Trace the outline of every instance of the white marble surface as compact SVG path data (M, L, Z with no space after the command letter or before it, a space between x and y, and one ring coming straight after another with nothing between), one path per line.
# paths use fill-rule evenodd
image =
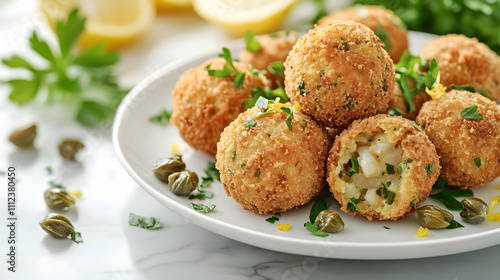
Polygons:
M0 84L0 172L13 165L17 168L17 260L15 273L7 271L7 204L6 176L0 176L0 279L275 279L489 279L497 279L500 272L498 262L499 246L452 256L400 261L351 261L300 256L264 250L225 238L190 224L181 217L162 206L147 194L128 176L119 163L113 151L110 127L87 129L80 127L68 118L64 110L34 104L24 107L15 106L7 101L8 88ZM194 15L189 14L161 16L156 21L153 29L134 46L124 51L119 70L123 83L133 85L156 69L177 58L232 38L217 28L204 23ZM0 58L15 52L27 53L26 42L30 29L37 28L45 35L51 36L36 10L35 0L0 0ZM60 182L69 189L82 191L83 197L67 214L86 242L78 245L69 240L58 240L48 237L37 224L49 212L43 199L43 192L48 186L49 179ZM14 129L33 122L38 124L38 136L33 149L19 150L7 141L8 134ZM57 144L62 137L78 137L87 145L75 164L61 160L57 152ZM151 231L127 225L129 212L145 216L160 217L163 229ZM293 18L288 20L284 26L293 27L300 21L294 19L310 17L310 10L306 4L293 11ZM0 66L0 81L13 74ZM51 166L55 173L49 176L46 166Z

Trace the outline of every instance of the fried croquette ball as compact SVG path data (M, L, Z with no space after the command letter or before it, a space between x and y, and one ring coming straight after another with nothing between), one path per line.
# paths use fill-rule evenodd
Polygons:
M185 141L193 148L211 155L216 155L217 144L220 135L226 126L238 116L238 114L244 111L243 101L251 97L251 91L254 87L258 86L262 88L269 85L268 80L262 75L256 76L250 73L247 65L243 63L232 62L238 71L246 72L242 88L236 87L232 82L233 75L223 78L219 78L209 75L206 68L209 64L211 69L222 70L226 64L225 60L221 58L216 58L208 61L197 67L191 69L182 74L173 89L173 97L172 104L173 112L170 121L177 126L180 134Z
M363 215L369 220L375 219L382 220L397 220L415 211L422 201L427 198L440 172L440 163L434 146L425 134L412 125L410 121L400 116L377 115L363 120L356 121L337 137L330 151L327 166L327 178L332 194L341 205L341 210L353 216Z
M317 26L297 41L285 62L285 80L286 92L292 101L298 101L303 107L303 112L311 116L317 121L329 127L338 126L349 124L354 120L374 115L387 109L390 96L394 89L395 79L395 72L393 63L386 51L382 48L382 44L379 38L366 26L353 21L334 21L329 23Z
M499 56L484 44L479 42L476 38L469 38L463 35L449 34L437 38L427 43L422 50L420 56L429 60L433 58L438 62L441 75L441 83L450 90L452 84L459 85L470 85L474 87L479 91L484 88L488 96L496 102L500 102L500 60Z
M465 188L473 188L478 187L493 180L500 175L500 107L480 94L463 91L452 90L444 95L439 99L426 102L423 106L417 117L416 121L425 132L436 147L442 167L441 177L447 180L449 185ZM477 113L482 114L482 119L474 119L464 118L461 114L465 109L472 106L477 106Z
M233 197L235 201L242 205L244 209L250 210L257 214L266 214L286 211L306 203L319 194L325 184L326 160L329 147L329 140L325 129L308 116L294 109L293 113L294 117L291 123L292 131L288 127L286 121L288 114L276 112L258 116L264 110L254 107L239 115L225 130L221 135L216 158L216 166L220 173L220 177L227 195Z
M385 46L384 47L394 62L398 62L404 50L408 49L407 28L400 18L394 14L391 10L383 8L379 6L367 5L359 5L349 8L331 13L331 14L320 19L319 24L322 24L330 22L334 20L353 20L367 26L381 39Z
M266 70L266 76L272 83L273 88L284 85L284 75L273 74L269 67L272 63L284 62L289 53L296 42L298 37L296 32L292 31L281 31L276 33L257 37L259 44L259 48L258 52L252 52L246 49L242 50L240 54L240 61L244 63L250 64L257 69L262 70Z
M416 109L410 113L406 102L404 98L403 94L399 85L396 85L394 91L391 96L391 99L389 103L389 110L394 110L394 111L398 110L399 115L406 118L414 121L423 104L427 101L431 99L431 98L426 92L422 92L418 94L413 97L412 101Z

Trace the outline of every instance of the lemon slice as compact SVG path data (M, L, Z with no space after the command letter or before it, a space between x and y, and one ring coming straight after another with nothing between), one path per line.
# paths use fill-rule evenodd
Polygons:
M85 29L77 44L83 48L90 47L99 42L103 42L107 44L107 48L111 50L117 49L126 46L133 42L150 28L155 17L155 7L151 0L47 0L39 0L41 10L51 27L55 29L57 21L62 19L66 19L70 11L75 8L79 8L80 12L87 17Z
M254 0L250 1L238 0L193 0L193 6L196 13L201 17L208 21L221 26L234 36L243 36L246 31L249 30L256 34L268 33L274 31L284 18L290 9L298 0Z
M184 10L188 9L192 7L192 0L154 0L157 11L161 13L168 12L172 12Z

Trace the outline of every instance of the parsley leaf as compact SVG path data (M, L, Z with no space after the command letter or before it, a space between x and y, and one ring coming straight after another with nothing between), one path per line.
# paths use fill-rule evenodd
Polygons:
M164 126L168 124L170 120L170 118L172 114L170 111L166 110L162 110L161 112L153 116L151 116L149 120L154 123L157 123Z
M425 166L425 169L429 174L431 174L433 173L433 167L434 163L429 164L426 168Z
M461 211L463 208L462 204L454 197L469 197L474 195L473 191L469 189L465 189L463 190L448 190L442 191L438 193L429 195L431 197L443 203L446 208L453 211Z
M244 37L246 45L246 49L251 52L255 53L259 52L260 48L260 45L258 41L255 37L253 33L250 31L246 31Z
M275 75L284 76L284 68L283 61L276 61L278 62L273 62L269 64L268 69L270 73Z
M244 125L246 130L248 131L251 127L255 127L257 124L257 122L251 118L250 117L242 124Z
M491 97L489 97L485 89L484 88L480 90L479 93L481 95L487 98L488 98L488 99L493 101Z
M447 227L445 228L447 229L452 229L464 227L463 225L459 223L455 220L453 220L449 222L451 224Z
M71 233L70 238L73 241L78 244L83 243L83 238L80 232L77 232L75 231Z
M347 210L352 211L357 211L362 215L364 216L364 214L359 208L357 205L360 203L360 200L355 198L356 197L351 197L350 200L347 205Z
M352 177L354 174L359 173L359 164L357 160L354 156L351 156L351 161L352 169L346 174L350 177Z
M208 162L206 167L205 167L204 171L206 175L205 177L202 177L202 181L200 185L200 187L204 188L209 186L212 183L216 181L216 180L220 182L220 174L219 170L216 169L215 165L216 164L212 162Z
M305 96L307 93L305 89L305 85L304 81L301 80L299 83L298 89L299 87L299 93L301 96Z
M483 119L483 115L479 113L477 113L478 106L476 105L465 108L465 109L462 110L460 114L461 114L462 118L467 119Z
M272 224L273 224L277 221L279 221L279 219L281 216L281 214L279 213L275 213L274 215L266 219L266 221Z
M385 162L386 167L386 171L388 175L391 175L395 173L395 169L394 165L393 165L386 163Z
M206 190L202 190L198 189L198 193L196 194L190 194L188 198L189 199L191 200L194 199L204 200L208 198L213 198L214 194L215 193Z
M459 90L463 90L471 92L477 92L475 88L476 87L474 87L470 85L458 85L452 84L451 87L451 89Z
M233 80L232 81L235 86L239 88L243 88L244 80L246 73L244 72L237 72L233 78Z
M394 202L395 194L396 193L388 189L388 186L390 186L391 182L384 183L383 181L382 186L382 187L376 190L376 194L380 196L381 197L386 199L385 202L386 204L390 205Z
M285 122L289 130L292 131L292 125L291 123L294 118L294 114L292 109L287 107L282 107L281 110L285 113L289 115Z
M321 237L325 237L329 236L329 234L318 229L319 227L317 223L312 223L308 221L308 222L305 223L305 227L309 230L307 231L311 232L313 235Z
M129 225L135 226L139 226L139 227L152 230L157 229L161 227L161 224L159 219L154 217L145 217L137 215L133 213L129 213L129 217L128 221Z
M478 168L481 167L482 164L481 159L480 157L476 157L478 158L474 158L474 162L475 164Z
M376 31L375 30L375 35L380 38L380 39L384 44L383 48L388 52L390 52L392 48L392 43L387 33L383 28L382 26L378 25Z
M309 220L311 224L315 223L315 221L320 212L327 209L327 207L326 200L321 196L317 196L319 197L315 198L312 206L310 212L309 216Z
M252 89L251 93L252 97L244 101L243 104L245 106L245 110L246 110L256 105L256 103L259 99L261 97L265 98L269 100L275 100L278 96L283 102L287 102L290 100L289 99L281 85L279 85L278 88L274 89L274 90L269 87L266 86L264 90L258 86Z
M387 114L391 116L399 116L404 114L404 112L398 108L396 107L391 108L393 109L388 110Z
M250 64L248 64L249 70L251 74L255 76L259 76L260 74L264 75L268 72L265 70L260 70L260 71L256 69Z
M191 203L190 206L195 210L198 212L203 213L208 213L214 210L216 206L217 205L212 204L209 206L207 206L203 204L199 204Z
M414 128L415 128L420 132L422 132L422 129L414 122L416 121L412 121L411 124Z
M62 190L66 190L66 189L63 185L56 183L53 181L49 181L49 183L51 186L52 187L58 188Z
M434 184L432 189L438 190L436 189L442 189L447 186L447 180L442 178L438 178Z
M224 78L234 73L235 74L232 80L232 82L235 86L239 88L243 88L244 79L247 72L241 72L236 69L233 63L233 59L231 53L228 48L223 47L223 53L219 54L218 56L225 59L227 65L224 65L222 70L216 70L210 69L211 64L207 65L205 69L209 75L219 78Z

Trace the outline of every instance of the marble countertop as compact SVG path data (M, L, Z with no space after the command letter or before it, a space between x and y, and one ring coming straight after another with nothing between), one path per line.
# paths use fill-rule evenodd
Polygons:
M111 138L111 126L89 129L80 127L69 118L64 110L35 104L19 108L8 101L8 87L0 84L0 171L6 171L11 166L15 167L17 180L16 207L16 272L8 272L9 237L7 205L7 180L5 175L0 176L0 256L0 279L274 279L449 279L497 279L500 272L498 257L500 246L449 256L408 260L378 261L357 261L319 258L281 253L250 246L221 236L194 225L161 205L140 188L123 169L115 154ZM155 70L179 57L186 56L202 47L216 46L232 38L216 27L207 24L191 13L159 16L151 30L135 45L123 51L122 60L118 69L122 84L133 85ZM36 29L46 36L51 36L32 0L5 0L0 2L0 58L15 52L27 54L27 39L32 29ZM43 193L50 181L59 182L72 191L82 191L83 197L65 214L82 234L85 242L78 245L69 240L57 240L47 235L37 224L50 212L43 199ZM31 123L38 124L38 135L33 149L20 150L6 140L13 130ZM87 145L79 155L77 162L63 161L58 154L56 145L65 137L79 138ZM130 212L145 216L160 217L162 229L152 231L130 226L127 219ZM290 28L311 16L311 6L303 5L294 11L284 26ZM12 74L0 65L0 81ZM47 166L53 170L52 174L47 173Z

